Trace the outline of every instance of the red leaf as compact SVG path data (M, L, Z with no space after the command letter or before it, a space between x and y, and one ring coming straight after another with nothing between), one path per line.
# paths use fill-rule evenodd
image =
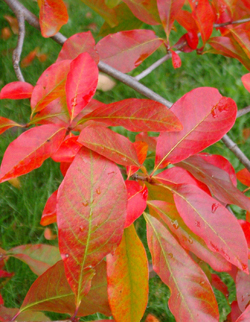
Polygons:
M62 162L60 165L60 169L63 176L65 177L67 171L71 164L72 163L66 162Z
M79 149L83 146L76 140L78 140L78 136L72 136L74 137L70 137L65 140L64 141L59 148L51 157L55 162L72 162L75 156L78 153Z
M34 88L31 84L24 82L17 81L8 84L3 87L0 93L0 99L21 99L30 98L32 94L32 92Z
M206 51L213 53L222 55L228 57L236 58L237 59L249 70L250 70L250 62L249 58L245 52L242 47L234 38L231 34L227 33L227 37L214 37L210 38L209 43L213 48L213 49Z
M44 322L51 321L44 313L40 312L37 312L28 311L21 313L16 319L15 317L15 321L19 322L28 321L39 321ZM0 306L0 321L3 322L10 322L14 316L18 313L18 309L14 308L7 308L3 306Z
M46 107L49 103L58 98L65 96L65 87L67 75L69 71L70 67L70 60L66 60L53 64L43 72L38 81L36 85L32 94L31 101L31 106L33 110L33 113L41 110Z
M231 311L227 318L230 320L228 321L235 322L236 322L237 319L241 314L242 313L238 306L238 305L237 301L233 301L231 305Z
M192 15L192 13L185 10L180 10L177 15L176 18L177 22L182 26L189 32L192 32L196 34L196 36L199 31L198 27Z
M213 29L213 25L215 21L215 16L212 8L209 2L209 0L199 0L193 12L193 16L197 24L200 31L203 42L203 46L204 45L210 37L212 33Z
M243 50L249 59L250 59L250 41L249 34L250 22L246 22L248 23L241 24L237 26L229 25L228 28L229 29L231 34Z
M250 172L245 168L243 169L238 172L237 173L236 175L238 180L243 184L249 187L250 187Z
M1 167L0 178L0 182L3 182L12 178L20 176L29 172L41 166L45 160L51 156L59 147L63 140L67 129L58 126L52 125L43 125L41 126L32 128L29 130L23 133L15 140L10 144L5 152L2 162Z
M141 164L143 164L146 158L148 149L148 144L144 142L136 141L138 142L134 142L133 145L135 148L140 165ZM129 177L140 169L140 167L134 166L128 166L130 167L126 167L126 169L128 177L129 179Z
M250 223L244 220L238 220L239 224L240 224L245 236L248 246L249 250L250 248Z
M229 271L231 268L231 264L226 261L221 255L212 251L207 247L205 242L188 228L179 214L174 204L171 204L164 201L157 200L147 201L150 210L150 214L156 218L165 225L167 225L171 232L178 238L179 242L183 248L193 253L202 260L210 265L214 270L219 271Z
M62 26L68 22L68 16L67 9L63 1L61 0L39 0L38 2L40 9L39 21L41 29L42 36L45 37L50 37L54 35L59 31Z
M197 264L191 259L187 253L179 244L168 230L159 222L155 218L148 215L145 215L147 223L147 236L149 248L152 256L153 267L164 283L168 285L171 291L171 295L169 301L169 308L175 317L177 322L189 322L202 321L207 322L219 320L219 314L216 300L211 287L205 274Z
M137 67L149 56L163 43L163 39L157 37L153 31L149 30L133 30L131 31L125 31L119 32L115 34L109 35L105 37L98 42L96 47L100 56L100 60L124 73L127 73ZM123 62L121 65L121 61Z
M246 90L250 92L250 73L243 75L241 79L243 84L246 89Z
M148 299L148 266L146 253L142 243L136 233L134 226L133 225L124 230L123 238L120 244L116 249L113 255L107 255L107 267L108 289L108 296L112 314L116 321L140 321L144 313Z
M155 151L156 149L157 138L156 137L152 137L148 136L148 133L144 132L137 134L136 137L136 141L141 141L147 143L149 151Z
M17 123L11 120L0 116L0 134L4 133L4 132L10 128L17 126L20 127L24 127L24 126Z
M241 311L243 312L249 304L250 298L249 288L250 286L250 275L245 273L246 272L238 271L236 278L235 285L236 283L236 293L238 305Z
M11 278L14 274L15 273L10 273L6 271L0 269L0 278Z
M76 59L78 55L82 53L87 52L96 63L96 65L99 61L99 56L96 49L95 48L95 41L90 31L86 31L88 32L84 32L75 34L67 39L64 43L56 61L56 62L69 59L71 60Z
M212 164L211 160L215 159L216 156L211 156L194 155L183 161L178 165L184 168L190 172L195 178L204 183L208 186L214 196L222 202L226 204L233 204L237 205L243 209L250 210L250 200L239 190L234 185L228 172L224 171L219 167ZM220 156L218 159L221 160ZM224 160L221 161L224 162Z
M228 288L226 284L221 280L219 276L215 274L211 274L212 280L211 282L212 286L213 286L218 290L227 298L228 298L229 294Z
M189 172L181 168L177 167L174 167L167 169L153 177L153 178L158 180L164 184L172 186L170 185L182 184L186 183L195 185L203 190L207 193L210 194L208 187L204 184L195 179Z
M182 129L182 125L177 118L167 107L160 103L151 100L145 99L137 99L133 98L131 99L127 99L117 102L102 106L96 109L92 112L84 117L81 121L81 123L85 122L89 120L99 121L110 126L122 126L127 129L131 131L179 131Z
M185 0L157 0L158 11L160 16L161 21L167 36L167 40L169 39L169 35L174 22L177 16L184 4Z
M70 121L66 100L66 96L62 96L54 100L47 105L41 110L39 110L32 118L31 116L31 120L30 124L54 124L62 126L66 128L69 125Z
M147 187L142 187L138 182L134 181L125 181L126 186L128 195L127 214L125 225L125 229L126 228L132 224L135 220L141 216L147 205L146 203L148 194L148 190Z
M174 191L174 199L179 213L186 224L193 232L203 239L210 250L220 253L225 259L239 268L248 273L247 262L248 250L246 240L242 230L234 215L218 202L200 189L193 185L179 185ZM234 243L236 239L238 243Z
M67 77L66 86L66 92L68 109L72 119L74 119L89 102L92 98L96 90L98 79L98 70L97 66L95 62L88 53L82 53L73 60L70 65L70 70Z
M125 0L124 1L130 9L135 16L142 21L146 23L151 25L155 25L159 24L160 20L156 3L156 0L141 1Z
M45 207L43 211L40 223L42 226L46 226L50 224L54 223L57 221L56 216L56 208L57 194L58 190L52 193L52 194L48 199L46 203Z
M78 153L67 172L65 177L58 191L57 214L57 218L59 233L59 247L64 262L67 278L70 285L76 295L76 303L79 304L83 295L82 282L82 275L86 270L91 269L97 265L106 255L114 250L121 240L126 216L127 196L125 185L119 169L114 163L89 150L82 148Z
M125 137L106 128L98 126L89 126L81 131L78 141L83 145L94 151L119 164L126 166L134 165L138 167L141 166L139 162L135 148L132 142L131 142Z
M175 51L171 50L172 58L172 63L174 68L177 69L175 68L180 68L181 66L181 60L179 56Z
M27 245L21 245L13 248L8 251L7 255L17 258L27 264L30 268L36 275L40 275L44 273L48 269L61 259L61 257L58 248L54 246L42 244L37 244L35 245L29 244Z
M237 322L248 322L250 318L250 308L249 304L243 313L242 313L236 321Z
M0 293L0 306L4 305L4 301Z
M59 261L36 280L31 286L20 309L20 313L28 309L50 311L60 313L66 313L73 315L76 309L75 304L75 296L70 287L65 276L63 261ZM96 268L96 274L93 278L92 283L92 288L88 294L84 297L77 313L77 316L85 316L99 312L107 315L111 314L108 303L107 292L106 263L102 261Z
M183 126L183 130L178 132L161 133L157 141L156 158L156 169L165 167L170 163L176 163L189 157L189 156L199 152L222 138L224 134L228 132L233 125L236 119L237 107L234 101L230 98L223 97L219 94L218 90L213 88L204 87L202 88L197 88L186 94L175 103L171 108L172 112L178 117Z

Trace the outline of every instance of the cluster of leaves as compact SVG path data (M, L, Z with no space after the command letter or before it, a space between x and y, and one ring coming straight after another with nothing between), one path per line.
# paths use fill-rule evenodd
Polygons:
M0 174L0 183L25 174L41 166L48 157L59 163L64 178L58 189L48 199L41 218L41 226L58 223L58 247L46 245L23 245L0 252L0 278L12 278L2 267L11 256L24 260L38 277L29 290L20 309L6 309L0 301L0 321L28 320L45 321L49 319L40 311L50 311L69 314L72 320L98 312L111 316L118 322L140 321L147 305L148 289L148 261L144 247L138 237L133 222L143 214L147 224L147 238L154 270L171 291L169 306L177 321L219 321L219 312L212 286L219 289L228 298L227 288L216 274L210 273L209 266L215 271L229 273L236 283L237 299L232 305L231 321L243 322L250 319L248 249L250 242L249 213L245 221L238 221L227 208L227 204L235 204L250 213L250 201L237 187L237 178L231 163L221 156L199 152L221 139L234 125L238 108L231 98L223 97L215 88L198 88L184 95L170 109L155 100L132 98L108 104L93 99L97 86L99 60L125 73L134 69L163 44L172 55L173 67L180 67L181 61L175 49L202 53L207 42L213 47L208 51L239 59L248 69L250 60L249 21L236 26L232 21L250 17L249 1L200 0L196 2L181 0L122 1L108 0L82 1L99 13L105 20L102 30L104 37L96 44L90 32L75 34L65 42L55 63L45 70L34 86L25 82L14 82L7 85L0 92L0 99L30 99L31 111L30 121L25 126L0 116L0 133L14 126L24 127L25 131L9 145L3 157ZM45 37L53 36L67 20L67 9L62 1L39 0L41 33ZM171 47L170 34L175 20L188 31ZM152 30L138 29L143 22L151 25L162 24L167 39L159 38ZM134 143L108 127L120 126L137 133ZM245 169L237 175L241 182L250 187L250 175ZM215 24L224 24L218 27L222 36L210 38ZM250 92L250 73L241 78L246 88ZM147 169L147 159L155 157L154 169ZM150 136L150 132L160 132L159 137ZM198 48L200 34L203 44Z

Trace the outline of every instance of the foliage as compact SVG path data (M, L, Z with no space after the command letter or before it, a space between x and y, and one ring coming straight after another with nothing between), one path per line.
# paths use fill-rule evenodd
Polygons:
M169 307L177 321L219 321L218 305L212 286L228 297L228 289L215 272L228 272L236 283L237 302L233 302L228 321L247 321L249 314L249 277L248 254L250 230L250 201L237 187L237 178L245 185L250 186L250 173L245 169L236 174L228 160L221 156L200 152L221 139L234 125L237 114L237 104L230 98L221 95L216 88L201 87L188 92L173 104L150 93L149 89L143 93L156 100L131 98L106 104L95 99L99 70L107 65L120 76L133 70L163 45L175 68L182 66L179 51L186 53L196 51L200 54L209 52L237 59L250 70L249 16L250 12L248 1L200 0L196 2L180 0L121 1L103 0L94 1L82 0L106 20L102 28L102 39L96 43L90 31L75 34L65 41L56 61L43 72L34 86L23 80L16 60L18 81L7 84L0 92L0 99L30 99L31 112L28 124L21 124L0 116L0 134L15 126L24 130L6 149L1 165L0 182L11 180L39 168L48 157L59 163L64 178L58 189L48 199L41 218L41 225L58 224L58 247L43 244L23 245L0 251L0 278L9 280L13 275L3 269L10 257L18 258L28 265L37 276L19 309L6 308L0 297L0 321L28 320L39 321L49 320L41 311L49 311L68 314L71 321L98 312L111 317L118 322L141 321L148 301L148 259L145 249L136 232L133 222L143 215L147 225L147 240L154 270L170 290ZM43 37L53 37L68 19L67 9L63 1L39 0L40 15L39 22ZM230 203L247 211L246 220L237 220L229 207ZM173 45L171 35L176 22L187 31ZM149 25L159 25L165 32L165 37L159 37L151 29L139 29L143 23ZM117 126L136 133L134 142L117 132ZM250 73L241 77L245 88L250 91ZM24 63L29 63L39 52L36 48ZM212 36L215 25L221 36ZM148 160L155 159L153 167ZM21 23L19 18L19 32L21 35Z

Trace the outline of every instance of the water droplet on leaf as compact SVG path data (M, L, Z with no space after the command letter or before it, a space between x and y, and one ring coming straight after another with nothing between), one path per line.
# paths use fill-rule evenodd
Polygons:
M173 254L172 253L168 253L168 256L169 258L173 258Z
M82 226L80 226L79 229L82 233L84 231L84 227Z
M195 221L195 225L199 228L201 227L201 223L199 221Z
M193 244L193 241L190 236L188 240L190 244Z
M89 203L88 201L84 201L86 202L82 202L82 205L86 207L87 205L88 207Z
M96 192L97 194L101 194L101 192L99 188L95 190L97 191Z

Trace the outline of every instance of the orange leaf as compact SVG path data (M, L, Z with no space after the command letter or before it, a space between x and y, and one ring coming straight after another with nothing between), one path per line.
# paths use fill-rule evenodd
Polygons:
M68 22L68 16L67 9L63 1L61 0L40 0L38 4L39 4L40 8L39 23L40 21L41 32L43 37L50 37L54 35L59 31L62 26Z
M9 23L12 30L14 34L18 34L19 31L18 22L16 18L8 15L5 15L4 17L8 22Z

